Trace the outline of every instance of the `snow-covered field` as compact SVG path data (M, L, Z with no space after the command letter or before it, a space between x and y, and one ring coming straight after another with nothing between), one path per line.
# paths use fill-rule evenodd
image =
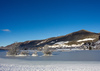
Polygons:
M100 71L100 64L98 63L95 64L95 63L86 64L88 63L85 64L84 62L82 63L74 63L76 64L72 63L68 63L70 64L64 63L63 65L63 61L62 63L55 64L51 64L43 65L45 64L41 65L24 65L10 64L0 64L0 71Z
M53 56L45 57L47 56L42 56L42 54L38 52L39 56L35 57L31 56L19 57L7 57L6 55L6 51L1 50L0 53L0 71L100 71L100 53L99 49L97 52L96 50L90 51L86 50L88 51L81 50L83 51L78 51L62 52L55 52L54 51Z

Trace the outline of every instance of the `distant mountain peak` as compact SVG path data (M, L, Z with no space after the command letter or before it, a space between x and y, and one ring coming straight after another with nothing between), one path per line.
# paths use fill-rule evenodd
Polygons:
M72 33L73 34L90 34L95 32L91 32L83 29Z
M91 32L83 29L81 30L77 31L79 32Z

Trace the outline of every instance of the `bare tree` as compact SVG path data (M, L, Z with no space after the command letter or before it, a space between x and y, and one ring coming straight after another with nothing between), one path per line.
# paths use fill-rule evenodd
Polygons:
M7 53L7 55L18 55L19 53L19 44L15 43L14 42L14 46L13 44Z
M51 55L52 53L53 52L49 50L51 49L47 46L49 45L45 45L43 48L43 51L44 55Z
M29 55L29 52L27 51L23 51L19 54L24 55Z

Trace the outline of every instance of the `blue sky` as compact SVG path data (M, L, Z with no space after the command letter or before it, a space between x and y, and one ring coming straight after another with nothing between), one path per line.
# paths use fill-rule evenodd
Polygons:
M100 33L100 1L98 0L0 0L0 46L5 46L15 42L21 42L29 40L34 40L45 39L50 37L54 37L68 34L69 33L83 29L94 32L99 33Z

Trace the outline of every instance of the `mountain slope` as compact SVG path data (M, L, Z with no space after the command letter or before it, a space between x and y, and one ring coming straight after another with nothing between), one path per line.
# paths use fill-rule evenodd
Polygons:
M60 45L55 43L57 43L62 42L60 43L66 42L68 43L63 43L66 45L79 44L87 42L96 42L99 38L99 34L91 32L84 30L79 30L81 31L74 32L63 36L55 37L50 38L42 40L35 40L22 42L16 43L19 44L21 49L35 49L39 47L42 47L47 44L51 46L56 45ZM13 45L15 44L12 44L5 47L8 48L12 46ZM77 42L80 40L81 40L81 42Z

